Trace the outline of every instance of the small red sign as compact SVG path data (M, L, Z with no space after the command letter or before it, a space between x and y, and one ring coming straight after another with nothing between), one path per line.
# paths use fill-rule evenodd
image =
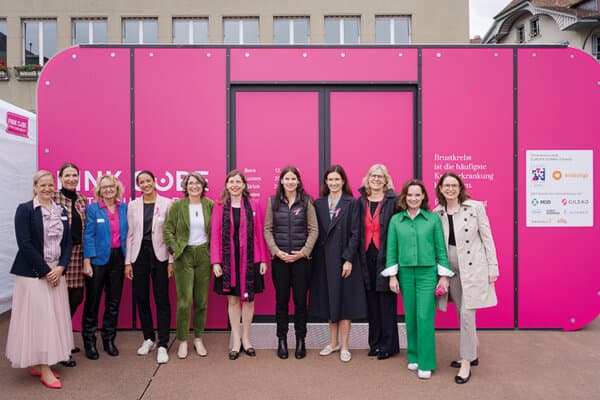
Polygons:
M24 137L28 137L28 118L20 115L9 112L7 112L6 117L6 126L7 124L6 133L12 134Z

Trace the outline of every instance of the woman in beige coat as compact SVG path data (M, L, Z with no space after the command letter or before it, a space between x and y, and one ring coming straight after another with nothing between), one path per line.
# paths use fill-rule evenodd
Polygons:
M451 280L449 291L450 300L455 302L460 323L460 361L452 361L451 366L460 369L455 378L457 384L467 383L471 376L470 367L478 365L477 350L478 341L476 332L475 315L476 309L495 306L497 302L494 284L499 274L495 247L491 232L489 221L482 203L470 199L462 180L455 172L446 172L440 179L436 187L436 194L440 204L435 209L442 221L449 260L456 274Z

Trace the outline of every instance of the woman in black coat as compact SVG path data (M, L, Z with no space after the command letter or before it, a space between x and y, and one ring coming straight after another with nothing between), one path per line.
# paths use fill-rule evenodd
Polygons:
M395 211L397 198L391 178L384 164L375 164L369 168L367 175L363 178L363 185L358 191L362 194L358 200L358 214L356 218L359 224L358 236L360 241L358 255L365 284L368 309L369 333L368 337L369 347L369 356L377 356L378 360L388 359L391 355L399 353L399 343L397 323L397 295L389 290L389 279L381 275L386 263L387 228L390 220Z
M330 343L319 353L324 357L340 350L340 359L344 362L350 361L351 355L348 348L351 320L365 317L367 312L365 292L360 270L354 267L358 244L358 226L354 221L356 202L351 193L346 174L341 166L335 164L325 172L322 187L322 196L314 202L319 226L319 236L313 255L313 273L310 292L309 312L316 317L329 321L330 335ZM341 330L341 345L338 337Z

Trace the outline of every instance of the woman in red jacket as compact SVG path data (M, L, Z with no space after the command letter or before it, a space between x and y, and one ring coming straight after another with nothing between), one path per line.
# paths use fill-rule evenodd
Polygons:
M251 357L257 355L250 341L249 333L254 311L254 296L264 290L264 275L266 271L266 257L261 220L256 207L251 204L245 176L239 171L234 169L228 173L225 182L225 187L220 200L213 209L211 231L211 262L215 279L214 291L228 297L228 312L232 333L232 348L229 354L229 359L234 360L238 358L241 350ZM243 331L240 337L240 316L242 320Z

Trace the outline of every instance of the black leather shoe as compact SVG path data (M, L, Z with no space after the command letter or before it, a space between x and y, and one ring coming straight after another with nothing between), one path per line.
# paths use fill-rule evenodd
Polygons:
M84 346L85 354L87 358L93 360L97 360L99 357L99 353L98 353L96 345L95 340L91 341L84 341Z
M464 384L468 382L471 376L471 371L469 371L468 377L464 378L458 375L455 376L455 383L460 384Z
M236 360L239 356L241 351L231 350L228 356L229 360Z
M103 340L103 347L105 352L111 356L118 356L119 352L114 343L114 340L110 339L108 340Z
M451 362L450 366L454 368L459 368L461 367L461 363L460 362L455 360ZM478 358L470 362L470 365L473 366L477 366L479 365L479 361Z
M71 358L73 357L70 357L69 360L66 361L62 361L61 364L62 365L65 367L71 368L76 366L77 365L76 361Z
M378 360L384 360L390 358L391 354L392 353L386 352L378 352L377 357Z
M289 354L288 351L287 339L281 339L280 337L278 344L278 349L277 354L280 359L287 359Z
M256 352L254 348L252 347L247 348L247 349L242 346L241 349L245 354L251 357L255 357L256 356Z
M79 353L81 351L79 347L75 346L71 351L71 353Z
M305 340L304 338L300 338L296 340L295 357L297 359L303 359L306 355Z
M378 356L379 352L379 350L377 349L371 348L373 349L370 349L367 355L370 357L373 357Z

